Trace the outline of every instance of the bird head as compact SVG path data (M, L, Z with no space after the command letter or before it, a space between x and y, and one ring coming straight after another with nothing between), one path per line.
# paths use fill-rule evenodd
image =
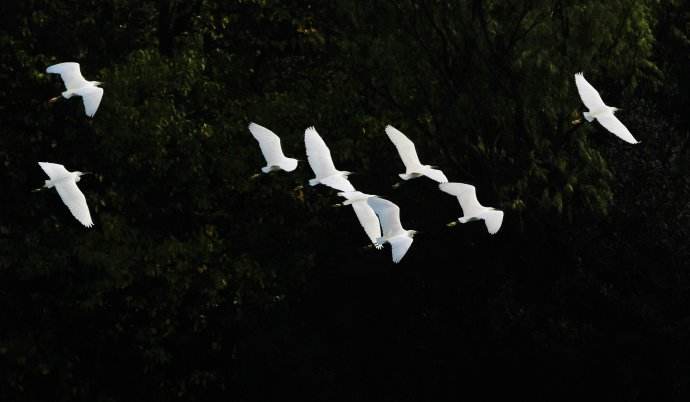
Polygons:
M81 176L91 174L91 172L84 172L76 171L74 172L75 176L75 182L79 182Z

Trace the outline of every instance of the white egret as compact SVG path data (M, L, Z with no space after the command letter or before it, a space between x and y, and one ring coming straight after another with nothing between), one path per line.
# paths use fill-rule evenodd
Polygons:
M575 73L575 82L582 101L589 111L582 114L589 123L596 119L602 126L615 135L625 141L632 144L637 144L638 142L618 118L613 114L620 109L615 107L607 106L603 101L597 90L584 78L583 73Z
M79 171L71 172L67 171L63 165L59 164L44 162L37 162L50 179L45 181L43 188L55 188L64 203L69 209L73 216L86 227L91 227L93 224L85 197L78 187L76 183L80 181L80 176L87 174Z
M262 126L252 122L248 127L250 131L259 144L261 150L266 162L266 166L261 168L262 173L267 173L283 169L288 172L295 170L298 164L298 160L293 158L286 157L282 151L280 138L270 130Z
M377 196L368 194L357 191L352 191L350 192L339 192L338 195L344 197L346 200L341 205L351 205L353 208L360 223L368 237L377 249L381 249L383 246L377 243L377 239L381 237L380 223L374 211L367 202L368 199Z
M399 177L405 180L416 178L421 176L425 176L437 182L442 183L449 181L442 171L430 165L422 165L418 157L414 143L401 132L389 124L384 130L397 149L401 159L405 166L406 170L405 174L399 174Z
M375 243L378 247L388 242L391 246L393 263L398 263L405 255L413 242L413 238L417 231L413 230L405 230L402 226L400 220L400 210L397 205L387 200L376 197L367 198L367 202L374 211L378 217L382 228L383 236L378 238Z
M340 171L335 168L329 149L314 127L310 127L305 130L305 145L309 163L316 177L308 181L311 186L322 184L344 192L355 191L355 189L346 177L352 172L344 171Z
M75 95L82 97L86 115L90 117L94 116L100 104L103 94L103 89L97 86L103 83L96 81L88 81L81 75L79 63L74 62L66 62L49 66L46 71L48 73L60 74L67 90L62 93L62 97L68 99ZM60 97L56 97L49 100L52 102L56 101Z
M440 183L439 188L443 191L449 194L457 197L463 212L463 216L457 220L461 223L465 223L478 220L484 220L486 226L489 233L493 234L497 233L501 226L504 214L503 211L489 207L485 207L480 204L476 196L476 190L474 186L467 184L450 182L448 183ZM458 222L452 222L448 226L454 226Z

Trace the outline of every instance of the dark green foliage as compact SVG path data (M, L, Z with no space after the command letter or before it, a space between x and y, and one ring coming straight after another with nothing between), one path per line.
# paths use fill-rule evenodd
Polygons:
M540 399L686 400L690 392L689 189L690 7L684 1L410 1L177 1L25 1L0 4L0 322L0 401L268 400L456 400L473 392L489 396L525 394ZM362 250L367 241L350 208L330 208L338 199L330 189L305 185L312 174L304 161L294 173L281 172L249 180L264 165L257 145L246 128L252 120L279 133L286 155L304 159L303 129L314 124L332 149L336 167L361 173L350 178L359 190L387 197L401 206L404 227L422 231L400 266L391 265L389 253ZM416 142L421 161L440 166L452 180L476 184L481 202L506 210L503 229L491 238L479 222L447 230L444 225L461 214L456 201L422 178L391 190L403 166L383 130L392 123ZM86 230L73 219L54 192L31 193L45 180L37 161L61 162L69 169L95 172L81 181L96 227ZM595 124L577 123L582 107L572 77L582 70L642 143L631 147ZM93 120L86 118L79 99L45 102L63 90L59 77L43 73L49 64L79 60L86 78L105 82L103 103Z

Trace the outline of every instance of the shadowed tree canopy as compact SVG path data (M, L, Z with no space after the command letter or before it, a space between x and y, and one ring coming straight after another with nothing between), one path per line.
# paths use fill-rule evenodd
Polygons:
M542 395L549 401L607 396L620 400L686 400L690 392L690 276L688 272L690 94L690 3L679 0L548 1L438 0L239 1L27 0L0 4L0 369L0 401L273 400L287 396L313 400L458 400L461 396ZM391 265L389 253L363 249L369 242L350 208L330 208L340 199L333 190L305 185L312 174L305 161L292 173L278 172L249 180L265 163L247 127L252 121L279 134L286 155L304 160L304 128L314 125L330 148L337 168L359 173L349 178L359 191L386 197L400 206L403 226L421 231L401 265ZM392 190L403 165L383 129L391 123L412 139L423 162L441 167L450 180L474 184L483 203L506 211L502 231L492 237L481 223L444 227L460 215L456 199L441 192L432 180L414 180ZM60 162L68 169L94 172L80 181L96 226L87 230L75 221L53 190L31 193L45 178L37 161ZM94 119L85 118L80 100L46 101L64 90L59 77L45 72L47 65L76 60L87 78L104 82L104 98ZM641 143L628 145L596 124L586 124L572 74L582 71Z

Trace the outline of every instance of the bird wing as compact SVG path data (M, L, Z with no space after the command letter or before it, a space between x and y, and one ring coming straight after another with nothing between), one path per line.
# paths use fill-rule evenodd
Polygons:
M93 224L85 197L78 187L75 181L71 180L64 180L57 183L55 187L63 202L67 206L74 217L86 227L91 227Z
M47 73L60 74L61 78L63 81L67 90L76 89L88 85L88 83L81 73L79 64L75 62L66 62L49 66L46 70Z
M351 192L356 190L346 177L338 175L331 176L319 179L319 182L334 189L344 192Z
M95 114L100 104L104 92L102 88L94 86L88 86L82 87L73 92L82 97L85 110L85 114L89 117L93 117Z
M600 115L597 115L596 118L602 126L615 135L625 141L629 143L634 144L639 143L633 136L630 132L620 120L615 116L613 112L607 112Z
M266 160L268 165L278 165L283 159L285 157L282 151L280 138L272 131L262 126L255 123L251 123L248 128L259 144L263 155Z
M60 178L69 175L69 173L63 165L54 163L44 162L37 162L42 169L49 177L51 180Z
M497 233L501 226L503 219L504 215L503 211L497 210L489 210L479 214L478 217L484 220L486 226L489 233L493 234Z
M405 255L411 246L413 242L413 238L406 236L399 236L389 240L390 245L391 243L392 259L394 263L399 263L400 261Z
M305 130L305 145L308 161L317 178L327 177L337 173L337 171L333 163L329 148L317 132L314 127L310 127ZM341 190L344 191L352 191L350 190Z
M374 211L366 202L361 201L359 202L355 202L351 204L361 225L372 243L376 243L376 240L381 237L380 223Z
M400 220L400 209L396 204L384 199L376 197L367 198L367 203L374 211L378 217L382 228L383 235L387 237L392 236L399 233L404 232Z
M452 183L443 183L439 184L439 188L443 191L457 197L463 212L464 216L473 216L483 211L483 207L479 202L476 196L476 188L471 185L463 183Z
M395 146L399 154L401 159L405 166L407 171L416 171L420 170L422 166L419 160L414 143L401 132L389 124L385 129L386 133Z
M447 183L448 181L447 177L445 175L441 170L437 169L426 169L423 173L424 175L437 182L442 183Z
M575 80L578 91L582 101L586 107L590 110L598 110L603 108L606 106L597 90L585 79L583 73L579 73L575 74Z

